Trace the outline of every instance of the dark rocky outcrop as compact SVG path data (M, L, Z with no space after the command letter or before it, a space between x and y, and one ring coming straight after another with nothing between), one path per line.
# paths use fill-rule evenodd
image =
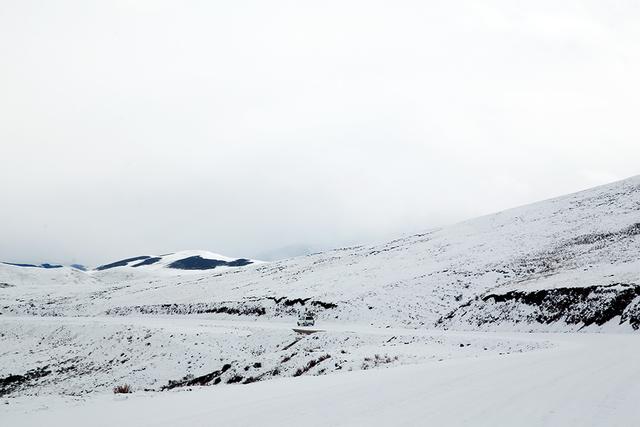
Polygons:
M269 297L262 298L249 298L239 301L208 302L194 303L177 303L142 305L115 307L107 310L105 314L110 315L151 314L176 315L201 314L224 314L242 316L263 316L268 314L272 316L289 315L296 315L302 307L311 306L318 310L330 310L338 308L338 304L305 298Z
M64 267L62 265L45 263L38 265L31 264L15 263L3 262L3 264L20 267L42 268L47 269L51 269L60 268Z
M261 306L249 303L237 302L239 303L230 302L226 303L211 303L167 304L143 305L119 307L115 307L106 311L107 315L153 314L174 315L203 314L223 314L236 315L261 316L266 314L266 309Z
M231 267L240 267L252 264L252 261L244 258L230 261L203 258L200 256L193 256L175 261L168 265L169 268L187 270L207 270L222 266Z
M145 260L151 258L150 256L137 256L139 257L134 257L118 261L108 264L97 267L96 266L96 270L100 271L117 267L127 266L130 263L136 261Z
M527 291L516 290L504 293L496 293L488 294L465 303L437 322L441 325L462 324L479 327L501 323L521 323L533 325L547 325L557 322L584 327L594 325L601 326L618 317L620 324L627 322L635 329L640 328L640 285L617 283L608 285L596 285L581 287L565 287Z
M222 366L221 369L196 377L191 378L187 377L180 380L172 380L166 385L161 388L161 390L169 390L180 387L195 386L201 386L220 383L222 375L230 369L232 365L227 363Z
M140 262L133 265L131 266L134 267L138 267L147 265L151 265L156 263L162 259L161 257L150 257L152 258L148 258Z
M21 375L10 375L0 379L0 397L11 393L20 387L27 386L41 378L50 374L51 371L48 366L44 366L44 367L33 369Z

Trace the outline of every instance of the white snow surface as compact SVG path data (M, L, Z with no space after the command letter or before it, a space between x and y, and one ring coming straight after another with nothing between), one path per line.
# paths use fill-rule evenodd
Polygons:
M136 391L148 389L160 391L172 381L182 380L188 376L197 377L219 370L225 365L231 365L220 377L222 384L235 381L245 383L287 376L299 376L298 370L311 362L330 357L304 372L304 376L340 371L365 370L386 366L436 362L440 360L490 354L503 354L528 351L548 347L549 343L499 339L481 336L462 339L454 334L445 335L436 331L396 328L374 328L366 325L323 322L319 325L323 332L310 335L301 335L294 332L295 318L284 321L244 321L215 319L208 315L194 316L50 317L0 317L1 337L4 350L0 352L0 379L15 374L23 374L37 367L47 366L50 373L10 393L26 395L52 394L83 395L97 391L110 391L115 385L127 383Z
M129 395L94 394L88 397L41 396L6 399L0 407L0 418L5 426L102 426L125 425L137 426L214 425L243 426L288 426L304 424L310 426L404 426L427 425L452 426L634 426L640 415L640 408L636 403L640 395L640 366L637 362L640 344L634 335L604 334L488 334L468 332L455 337L461 340L504 340L551 341L554 345L548 349L508 355L490 354L401 367L296 378L286 378L240 386L207 387L162 393L136 393Z
M0 425L20 426L131 425L326 425L621 426L636 425L640 410L635 403L640 397L640 345L631 320L639 318L640 252L640 176L616 183L379 244L350 247L281 261L199 271L172 270L164 267L174 260L192 256L229 261L220 255L197 251L165 255L158 264L84 272L68 268L45 269L0 265ZM558 316L537 325L532 319L566 309L567 299L526 305L515 297L498 306L498 297L515 291L551 293L570 288L584 291L597 287L605 290L584 296L571 316L599 316L616 306L616 315L603 323L584 324ZM317 311L319 333L300 335L293 332L297 312L305 307ZM484 332L433 329L434 325L475 330L469 319L481 320ZM133 394L113 395L112 387L130 384ZM522 333L530 330L559 331L564 333ZM496 305L484 303L489 294Z
M22 290L33 285L38 287L38 289L57 287L62 285L70 287L79 285L86 286L90 286L98 284L99 280L84 272L77 269L65 266L57 268L24 267L0 263L0 289L5 289L16 286Z

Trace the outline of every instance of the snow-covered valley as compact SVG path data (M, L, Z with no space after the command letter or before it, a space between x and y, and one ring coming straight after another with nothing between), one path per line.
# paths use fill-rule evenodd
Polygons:
M640 366L636 363L640 345L636 336L629 334L525 334L519 333L444 332L460 342L517 341L532 344L539 342L552 344L547 349L511 354L469 352L468 357L440 360L385 369L332 373L320 376L306 375L243 385L232 384L215 387L191 387L162 392L137 392L127 395L96 393L86 396L40 395L6 399L0 410L0 419L10 426L99 426L128 425L132 426L217 425L245 426L258 424L264 426L298 425L301 421L310 426L412 426L416 425L477 426L632 426L640 415L640 409L635 403L640 395Z
M37 425L42 418L63 421L63 413L75 414L64 425L80 425L93 412L105 424L156 425L187 423L207 426L209 417L228 424L290 425L298 417L313 418L312 425L414 425L427 418L438 425L512 425L534 393L539 408L527 408L533 425L605 425L624 425L636 409L625 406L640 394L632 379L640 375L633 358L639 349L635 332L640 325L640 176L627 180L374 245L356 246L269 263L196 251L132 257L85 271L63 266L52 268L0 264L0 417L15 425ZM306 335L292 331L298 312L312 309L320 332ZM111 390L126 383L134 393L114 400ZM239 395L253 409L243 412L235 401L226 411L225 402ZM259 409L267 404L277 409L264 416ZM177 404L182 414L164 412ZM138 404L145 416L132 414ZM569 403L559 407L555 399L566 399ZM336 409L325 415L323 404Z
M402 329L326 323L321 324L323 332L302 336L291 330L296 321L283 322L221 321L206 316L178 317L61 317L51 318L21 317L1 319L3 348L12 350L0 352L3 362L0 387L0 395L64 394L81 396L94 392L110 392L115 385L127 383L136 391L160 391L195 385L247 384L279 377L292 377L441 361L445 359L509 354L550 347L548 343L458 336L431 330ZM23 378L7 381L11 373L23 373Z

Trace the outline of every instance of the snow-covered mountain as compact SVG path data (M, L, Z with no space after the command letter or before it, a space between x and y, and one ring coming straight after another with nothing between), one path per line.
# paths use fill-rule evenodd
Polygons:
M30 307L34 309L44 302L49 307L64 307L66 303L82 307L86 298L93 299L109 293L111 286L120 286L126 282L138 282L147 283L185 276L193 277L214 271L218 272L261 263L261 261L242 258L233 258L201 250L190 250L155 256L137 256L102 265L92 269L81 269L77 266L66 266L54 264L33 264L0 262L0 305L4 304L4 310L16 306ZM0 314L4 311L0 307Z
M198 250L192 250L154 256L145 255L125 259L96 267L95 271L104 271L118 269L137 269L140 271L156 271L165 269L180 270L211 270L216 268L233 267L240 267L255 263L257 261L244 258L232 258L206 251Z
M31 286L36 286L42 288L50 286L57 287L62 285L97 284L98 280L76 268L66 266L44 267L40 265L5 263L0 263L0 288L6 288L18 287L21 289Z
M0 397L53 393L81 394L109 390L126 382L138 391L225 384L246 384L281 377L293 377L412 364L434 364L453 359L491 360L502 373L502 358L511 353L527 353L566 344L566 340L531 334L514 338L513 330L572 331L577 329L635 331L640 325L640 176L620 182L393 240L384 244L350 247L269 263L230 258L201 251L127 258L85 272L68 267L47 268L0 264L0 345L11 350L0 353ZM295 315L305 308L315 311L324 333L302 336L291 330ZM589 334L585 339L585 351L600 351L602 358L594 370L613 365L610 353ZM554 350L564 367L573 365L573 356L583 351L571 345ZM506 334L433 330L434 326L443 329L504 329ZM631 360L636 347L625 347L625 360Z
M303 307L311 307L323 318L386 324L437 325L446 327L473 328L497 324L523 325L558 323L574 328L590 324L598 325L613 320L636 326L640 273L640 176L616 183L470 220L454 225L398 239L381 245L349 247L271 263L252 263L239 268L228 267L240 261L200 252L134 258L99 267L88 275L100 281L100 290L90 286L59 304L51 304L54 294L42 287L40 296L25 301L5 300L4 313L46 313L109 314L152 313L175 314L210 313L273 317L293 315ZM216 260L224 263L194 275L188 267ZM60 287L55 294L61 298L67 287ZM179 274L161 274L169 269Z
M257 260L242 258L233 258L203 250L189 250L155 256L151 255L138 256L120 260L98 266L92 269L76 264L69 266L54 264L35 264L0 262L0 282L7 287L18 285L72 284L108 282L115 280L126 280L150 276L179 275L188 273L241 267L262 262Z
M187 250L168 254L156 255L146 255L127 258L99 266L88 273L106 283L113 283L114 281L143 280L173 276L180 277L184 275L194 275L214 271L218 272L261 263L261 261L244 258L233 258L203 250Z

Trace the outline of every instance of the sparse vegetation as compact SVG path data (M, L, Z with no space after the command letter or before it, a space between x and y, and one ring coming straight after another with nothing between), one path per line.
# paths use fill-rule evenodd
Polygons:
M307 372L317 365L331 357L328 353L324 355L319 357L320 358L310 360L306 365L297 369L293 376L295 377L300 376Z
M238 383L242 381L243 379L244 378L240 375L236 374L227 380L228 385L229 384Z
M362 365L361 364L361 369L365 370L377 367L381 365L392 363L399 360L398 356L392 357L388 355L381 356L380 354L375 354L374 358L370 357L366 357Z
M291 358L295 356L298 353L294 353L289 355L288 355L284 357L281 361L281 365L282 364L286 363L291 360Z
M123 385L119 385L113 388L113 393L116 394L127 394L132 393L131 387L127 384L121 384Z

